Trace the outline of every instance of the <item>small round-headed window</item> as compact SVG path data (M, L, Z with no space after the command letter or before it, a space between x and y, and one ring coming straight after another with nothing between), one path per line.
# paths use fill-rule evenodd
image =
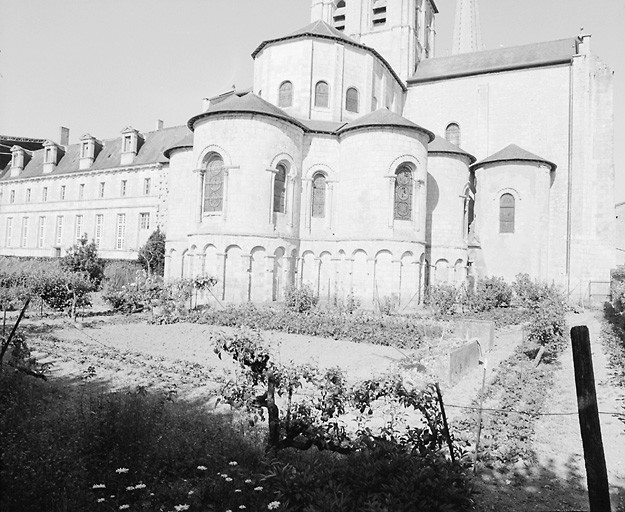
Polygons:
M214 212L221 212L223 208L224 174L224 163L222 158L219 154L214 154L208 160L204 176L203 205L203 212L207 213Z
M334 27L335 28L340 31L344 31L345 27L346 11L346 2L343 0L339 0L336 5L333 17Z
M349 87L346 92L346 105L345 107L347 111L357 113L359 112L359 94L357 89L353 87Z
M327 178L323 173L319 172L313 176L312 183L312 217L323 218L325 217Z
M326 81L318 81L315 87L315 103L314 101L315 107L329 108L329 87Z
M515 229L515 199L513 195L509 193L505 193L500 198L499 216L500 224L500 233L514 233Z
M397 170L395 174L394 207L394 218L397 220L412 220L413 176L412 169L409 164L402 164Z
M450 123L447 127L445 132L445 136L446 140L455 145L460 147L461 139L460 126L456 123Z
M278 107L288 107L292 106L293 100L293 87L291 81L285 81L279 86L279 90Z
M277 165L277 171L274 178L273 200L273 211L277 213L285 213L286 201L286 177L287 171L285 165L281 163Z

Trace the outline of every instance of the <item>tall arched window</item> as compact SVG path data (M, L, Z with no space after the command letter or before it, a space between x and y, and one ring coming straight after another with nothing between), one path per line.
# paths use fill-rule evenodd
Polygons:
M288 107L292 106L293 98L293 87L291 81L285 81L280 85L279 90L278 107Z
M318 81L315 87L315 101L314 103L315 107L319 107L328 108L329 106L329 88L328 84L324 81Z
M335 10L333 15L334 27L338 30L343 31L345 28L346 2L343 0L339 0L336 4Z
M273 211L277 213L285 213L286 183L286 175L287 171L284 164L278 164L274 179L273 196Z
M224 166L223 159L218 155L214 155L209 159L204 176L204 185L203 212L207 213L214 212L218 212L222 211L223 207L224 179Z
M351 87L346 90L346 105L345 107L347 111L356 113L359 112L359 94L356 88Z
M413 177L411 167L404 163L396 172L395 180L394 201L394 218L398 220L411 220L412 216Z
M500 213L499 217L500 223L500 233L514 233L515 227L515 199L511 193L505 193L500 198Z
M312 217L316 217L321 218L325 217L326 196L327 180L325 175L321 173L317 173L313 176L312 185Z
M461 142L460 131L460 126L456 123L450 123L446 129L445 136L446 140L455 145L459 147Z

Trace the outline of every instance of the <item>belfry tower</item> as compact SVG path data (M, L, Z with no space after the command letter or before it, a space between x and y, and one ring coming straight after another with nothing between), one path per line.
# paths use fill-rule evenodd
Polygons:
M457 0L457 4L453 39L452 54L470 53L483 50L482 45L479 21L478 0Z

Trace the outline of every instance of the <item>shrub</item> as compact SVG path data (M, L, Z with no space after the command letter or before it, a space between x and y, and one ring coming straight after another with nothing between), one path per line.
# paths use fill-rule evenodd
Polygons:
M285 306L287 310L299 313L307 312L317 305L319 298L314 293L310 287L305 285L299 288L295 287L287 287L285 295Z
M111 261L106 264L104 271L104 277L103 286L105 290L112 290L116 291L120 290L122 286L126 286L135 281L137 273L142 267L137 262L131 261Z
M86 238L81 239L68 250L66 255L61 260L61 268L69 272L86 274L87 278L94 284L95 289L100 287L104 274L104 262L97 255L97 247L94 241L88 243Z
M457 312L457 306L461 303L460 290L451 284L445 283L430 286L426 295L426 302L432 311L435 317L443 317L453 315Z
M139 250L138 261L149 274L164 275L165 255L165 246L166 238L165 233L160 230L159 226L154 232L153 231L146 242Z
M495 308L509 307L513 296L513 290L511 286L507 284L503 278L493 276L484 278L479 280L476 286L475 292L471 293L467 295L468 307L474 311L489 311Z

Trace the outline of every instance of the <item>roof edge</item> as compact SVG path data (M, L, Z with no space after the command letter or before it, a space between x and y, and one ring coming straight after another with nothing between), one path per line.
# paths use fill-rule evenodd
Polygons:
M188 128L194 133L195 128L195 123L200 120L205 118L223 114L251 114L268 117L280 120L301 128L305 132L309 131L305 125L293 118L289 118L286 114L283 116L267 112L261 112L251 109L224 109L219 111L205 112L191 117L187 123Z
M456 151L440 149L438 150L434 149L432 150L428 150L428 155L443 154L455 155L468 158L470 162L470 167L477 162L477 158L473 155L460 149L460 150Z
M408 85L435 82L451 79L488 74L492 73L503 72L526 69L530 69L542 67L547 67L564 64L569 64L572 62L572 58L558 58L560 59L555 59L533 63L515 64L510 64L497 66L485 70L475 71L467 71L455 73L446 73L435 77L423 78L409 78L407 81Z
M480 162L475 163L470 166L470 170L474 171L479 168L502 163L516 162L537 163L545 165L551 167L551 171L555 171L557 168L556 164L547 160L536 158L503 158L492 161Z
M172 152L179 149L193 149L193 145L185 144L178 144L168 148L163 151L163 155L167 158L169 159Z
M428 135L429 140L428 143L431 143L435 138L435 134L429 130L418 125L412 126L390 123L370 123L372 124L367 124L350 127L346 125L336 130L334 133L339 136L345 134L345 133L362 129L375 128L397 128L409 130L419 131Z

